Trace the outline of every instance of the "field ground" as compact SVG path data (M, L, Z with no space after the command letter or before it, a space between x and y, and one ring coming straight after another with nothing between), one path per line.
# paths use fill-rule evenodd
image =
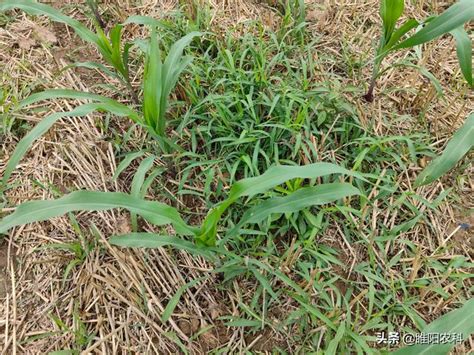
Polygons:
M99 7L108 26L125 21L129 15L141 14L169 21L161 34L164 47L195 27L206 32L199 48L192 46L194 60L178 83L169 112L171 136L185 151L156 157L155 167L162 167L146 198L168 203L183 211L190 223L199 224L212 204L221 200L233 181L260 174L273 164L331 162L377 176L367 192L372 202L358 211L345 205L317 208L306 214L282 216L226 244L235 257L213 264L203 258L170 248L125 250L108 244L108 236L130 232L129 214L124 211L80 213L15 229L0 244L0 336L4 354L45 353L67 349L85 353L171 353L182 352L265 353L327 353L333 339L339 340L337 354L376 349L375 334L382 331L413 332L472 297L473 233L474 218L473 167L467 159L444 178L415 190L411 184L432 155L439 152L474 107L473 93L462 80L452 38L448 36L424 46L422 56L410 50L390 56L384 65L387 69L378 81L375 101L369 104L362 99L371 70L371 60L379 31L378 0L306 1L306 30L295 30L296 16L286 18L272 1L230 0L208 0L195 7L191 1L103 1ZM115 81L95 70L77 67L61 70L73 62L100 61L99 54L64 25L16 11L0 15L0 56L2 96L0 172L4 167L20 137L50 112L69 110L78 103L72 100L44 101L22 114L6 114L20 99L47 88L64 88L95 92L132 105L131 95ZM128 120L98 113L83 117L62 119L41 139L37 141L15 171L1 211L7 214L16 204L33 199L50 199L78 189L128 192L137 164L129 166L115 182L112 177L125 153L137 151L154 152L156 148L143 131ZM447 8L449 1L419 1L406 7L406 14L420 19ZM51 5L92 27L86 4L60 0ZM184 290L169 321L160 321L166 306L184 284L202 278L197 284ZM139 93L141 68L138 54L132 51L133 87ZM124 34L131 39L148 35L144 28L129 24ZM242 215L243 200L227 214L224 227ZM474 350L473 338L456 347L455 353L466 354ZM141 230L156 231L156 227L140 221Z

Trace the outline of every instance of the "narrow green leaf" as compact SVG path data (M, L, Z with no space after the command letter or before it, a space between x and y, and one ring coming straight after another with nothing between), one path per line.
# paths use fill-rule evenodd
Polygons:
M430 333L441 334L462 334L462 337L465 341L474 331L474 323L472 320L474 313L474 299L470 299L460 308L450 312L440 317L428 325L422 332L424 334ZM392 353L395 355L421 355L426 354L435 355L448 354L455 344L453 341L445 344L431 344L427 345L419 344L400 349Z
M193 243L174 236L166 236L149 233L131 233L126 235L114 236L110 238L109 242L113 245L130 248L157 248L169 246L179 250L183 250L193 254L204 256L208 259L213 259L213 253L209 250L197 246Z
M140 164L136 172L132 181L131 188L131 194L134 196L138 197L140 194L141 188L145 179L147 172L153 167L154 161L156 157L153 155L144 159Z
M157 202L144 200L124 193L113 192L76 191L56 200L33 201L24 203L18 206L13 213L3 218L0 222L0 234L4 233L13 227L35 222L43 221L75 211L101 211L122 208L126 209L143 217L143 218L156 225L172 224L175 228L177 233L183 235L194 235L193 230L181 218L176 209L165 204Z
M396 30L393 32L389 40L384 47L385 48L381 51L384 52L389 51L403 36L411 30L419 26L419 22L413 19L409 19L402 25Z
M142 151L137 152L130 153L125 156L125 157L120 163L117 168L112 178L112 180L116 181L116 180L121 173L130 165L132 161L144 155L146 153Z
M65 23L74 29L74 30L83 40L97 44L98 39L95 33L94 33L78 21L69 17L52 7L48 5L29 0L3 0L0 4L0 12L17 8L22 10L31 15L44 15L57 22Z
M240 198L245 196L251 197L257 194L266 192L285 182L295 178L308 179L316 178L333 174L341 174L355 177L360 179L366 181L362 174L348 170L337 165L329 163L316 163L303 166L276 166L269 169L263 174L257 177L242 180L234 184L231 189L227 199L210 211L203 223L200 235L199 234L198 241L203 243L212 245L215 243L215 239L217 232L217 224L225 210L232 204Z
M389 40L395 28L396 23L403 13L404 9L404 0L382 0L381 2L380 15L382 19L383 23L384 31L384 40L386 44Z
M155 157L153 154L152 156L145 158L140 164L133 178L131 186L131 195L139 198L141 194L141 188L144 182L147 172L152 168L154 161ZM137 216L133 212L131 216L132 222L132 228L135 233L138 229Z
M264 277L262 273L259 272L256 268L252 267L250 267L251 272L254 274L255 278L259 281L262 286L270 295L274 300L278 299L278 295L274 292L268 279Z
M48 116L38 123L17 145L6 166L2 180L2 191L6 186L11 174L34 141L40 137L56 122L60 119L66 117L85 116L97 110L103 110L119 116L126 116L134 120L139 120L138 114L126 106L119 103L113 100L105 100L102 102L80 105L71 111L54 113ZM36 96L35 100L38 99L45 97L43 96ZM35 101L25 99L30 103Z
M144 87L143 112L146 124L154 130L156 130L157 123L160 119L159 115L162 110L160 107L162 100L161 100L163 89L161 53L158 46L158 41L156 32L153 28L151 35L145 66L144 77ZM164 135L164 132L156 132L160 135Z
M77 107L71 111L54 113L48 116L41 121L20 140L16 147L5 168L2 180L2 190L4 190L12 173L29 148L33 143L36 140L40 137L56 122L63 117L83 116L95 111L96 105L94 104L88 104Z
M447 145L441 156L436 158L420 173L415 182L415 187L417 187L431 183L453 168L472 148L474 144L474 112L467 119L463 126L457 130Z
M262 324L262 322L257 320L251 320L239 318L236 319L225 323L224 324L225 326L232 327L260 327Z
M337 354L337 350L339 343L343 337L345 333L346 328L346 324L345 321L342 321L338 328L338 329L335 336L330 342L327 349L324 354L327 355L335 355Z
M172 315L173 312L179 302L182 295L186 290L192 287L205 278L203 277L196 279L189 282L179 288L175 294L170 300L167 304L163 313L161 317L161 321L164 323L168 321Z
M457 55L460 67L464 77L468 83L472 88L473 84L472 61L472 42L468 34L462 26L461 27L454 29L451 33L454 37L456 41L456 47Z
M311 206L322 205L327 204L352 195L361 195L360 191L350 184L344 183L332 183L330 184L325 184L312 187L308 187L302 188L287 196L270 198L250 209L245 213L241 220L233 230L228 234L232 235L237 232L240 227L248 223L258 223L264 220L272 214L281 213L294 213Z
M474 0L466 0L455 3L440 15L429 22L425 27L409 38L394 47L394 49L404 48L408 48L428 42L461 26L474 18Z
M103 96L88 92L66 89L50 89L36 93L35 93L20 101L18 108L23 108L32 104L36 103L40 101L48 100L52 100L60 98L68 99L87 100L105 102L115 101Z
M97 110L102 110L107 111L116 115L128 117L137 123L140 123L140 115L132 109L116 100L92 93L66 89L51 89L36 93L31 95L20 102L18 107L22 108L40 101L61 98L84 100L90 100L101 104L97 106Z

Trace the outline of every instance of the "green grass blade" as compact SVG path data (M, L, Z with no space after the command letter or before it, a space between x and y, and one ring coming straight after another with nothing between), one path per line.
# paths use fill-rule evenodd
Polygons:
M130 165L132 161L144 155L146 153L142 151L137 151L139 152L135 152L127 154L125 158L121 161L116 170L112 178L112 180L116 181L116 180L121 173Z
M64 23L72 27L77 34L84 40L93 43L97 44L98 40L97 36L85 26L78 21L67 16L49 5L27 0L3 0L0 4L0 12L17 8L22 10L31 15L45 15L54 21Z
M14 151L7 164L2 179L2 190L4 190L12 173L18 164L35 140L36 140L49 130L50 127L61 118L69 116L83 116L93 112L96 108L96 104L87 104L80 106L71 111L54 113L46 117L24 136L16 146Z
M262 286L268 293L273 299L278 300L278 295L274 292L272 288L269 280L261 273L255 268L253 267L248 267Z
M292 213L297 212L305 208L318 205L324 205L349 196L357 195L361 195L360 191L349 183L332 183L330 184L325 184L312 187L308 187L302 188L287 196L270 198L250 209L245 213L241 220L233 230L228 234L232 235L237 232L239 228L248 223L258 223L264 220L272 214L281 213Z
M429 333L444 334L454 334L461 333L465 341L474 331L474 323L472 320L474 313L474 299L470 299L460 308L450 312L430 323L422 332L425 334ZM455 344L453 341L445 344L433 344L427 345L419 344L399 349L391 354L397 355L448 354Z
M131 195L139 198L141 194L141 189L145 179L147 173L152 167L156 156L151 156L144 159L140 164L133 178L131 188ZM138 230L137 215L132 213L131 217L132 221L132 229L135 233Z
M338 329L334 338L330 342L325 352L326 355L335 355L337 354L337 350L339 343L342 339L345 333L346 325L345 321L342 321L338 328Z
M399 44L393 49L408 48L428 42L461 26L474 18L474 0L464 0L454 4L440 15L428 23L425 27L415 34Z
M381 2L380 15L382 19L383 23L384 31L384 37L385 43L389 41L392 34L395 28L396 23L403 13L404 9L404 0L382 0Z
M111 244L122 247L133 248L158 248L168 246L170 246L178 250L183 250L193 254L200 255L210 259L214 258L213 253L209 250L204 249L197 246L193 243L174 236L166 236L149 233L132 233L124 235L116 236L111 237L109 241Z
M144 200L124 193L112 192L76 191L56 200L34 201L24 203L18 206L14 212L4 218L0 222L0 234L4 233L13 227L29 223L43 221L75 211L101 211L119 208L123 208L142 217L155 225L173 224L178 234L187 235L192 235L193 231L181 218L176 209L165 204L157 202Z
M468 34L463 27L460 27L450 32L454 37L456 41L456 47L457 55L460 67L464 77L468 83L472 88L473 84L472 63L472 42Z
M474 145L474 112L467 119L463 126L457 130L447 145L441 156L436 158L420 173L415 182L415 187L417 187L431 183L453 168Z
M163 313L161 317L161 321L164 323L168 321L171 317L174 310L178 304L180 300L182 295L187 289L192 287L204 279L204 277L200 277L191 281L180 287L167 304Z

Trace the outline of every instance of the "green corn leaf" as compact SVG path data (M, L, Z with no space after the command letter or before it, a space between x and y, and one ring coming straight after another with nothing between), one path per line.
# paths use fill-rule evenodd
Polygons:
M31 95L24 99L20 102L18 107L22 108L41 101L48 100L52 100L60 98L69 99L86 100L106 102L115 101L103 96L88 92L66 89L49 89Z
M39 101L55 99L61 98L83 100L85 99L97 102L97 110L103 110L122 117L128 117L137 123L141 124L140 116L137 112L125 105L113 99L92 93L66 89L51 89L36 93L31 95L20 102L18 108L22 108L35 103Z
M6 166L2 180L2 190L4 190L11 174L34 141L40 137L56 122L60 119L66 117L85 116L97 110L101 110L109 112L118 116L125 116L130 118L135 121L139 120L138 114L126 106L110 99L104 98L101 102L86 104L77 107L71 111L54 113L46 117L33 128L17 145ZM51 98L58 97L58 92L63 90L51 90L48 96L37 94L34 99L29 98L20 103L20 107L25 106L25 102L29 105L37 100L45 99L45 97ZM83 95L84 93L66 90L65 96L70 95L78 95L74 98L85 98L96 97L103 98L98 95Z
M85 26L78 21L69 17L52 7L48 5L29 0L3 0L0 4L0 12L17 8L22 10L31 15L45 15L54 21L64 23L70 26L83 40L96 44L98 43L98 38L96 34L91 31Z
M474 18L474 0L464 0L454 4L440 15L432 20L422 29L415 34L394 47L393 49L408 48L428 42L458 28L467 22L468 22Z
M113 245L130 248L159 248L167 246L170 246L176 249L186 251L190 253L202 256L208 259L215 259L214 254L209 250L197 246L193 243L173 236L166 236L149 233L131 233L126 235L114 236L109 239L109 242Z
M162 112L160 106L162 101L161 99L163 90L162 67L161 53L158 46L158 41L156 32L153 28L151 35L147 58L145 66L144 79L144 87L143 112L146 124L156 130L157 123L160 119L160 112ZM164 132L156 132L160 135L164 135Z
M295 178L308 179L316 178L333 174L341 174L355 177L365 181L363 175L353 171L348 170L337 165L329 163L316 163L303 166L276 166L269 169L263 174L257 177L242 180L233 185L227 199L210 211L203 223L200 234L198 238L198 242L210 245L214 245L217 232L217 225L222 215L228 207L240 198L245 196L250 197L260 193L264 193L285 182Z
M151 156L146 158L140 163L139 167L136 172L132 181L131 190L131 194L134 196L139 196L140 194L141 188L144 182L147 172L153 167L154 159L155 161L155 156Z
M468 34L463 27L459 27L454 30L450 32L454 37L456 41L456 47L457 55L460 67L464 77L468 83L472 88L473 84L472 63L472 42Z
M417 187L431 183L453 168L474 145L474 112L467 119L461 128L458 129L449 142L441 155L433 160L420 174L415 181L415 187Z
M96 104L88 104L77 107L71 111L54 113L46 117L24 136L17 145L5 168L2 180L2 190L4 190L12 173L18 164L35 140L36 140L49 130L52 125L60 119L65 117L84 116L92 112L96 109Z
M384 31L384 42L387 43L390 39L395 28L396 23L403 13L404 9L404 0L382 0L381 2L380 15L382 19L383 23Z
M112 54L113 48L112 49L112 44L109 39L106 35L104 31L99 27L97 27L97 41L96 45L97 45L99 51L107 62L111 64L113 64Z
M427 334L427 333L446 334L446 333L453 334L462 333L463 339L467 339L474 331L474 323L472 320L474 313L474 299L470 299L460 308L450 312L430 323L427 327L423 329L422 333ZM443 344L432 344L428 345L418 344L400 349L392 353L394 355L441 355L448 354L454 346L454 342Z
M308 187L302 188L287 196L270 198L250 209L245 213L241 220L233 230L228 234L232 235L236 233L240 227L248 223L258 223L264 220L272 214L281 213L294 213L308 207L327 204L349 196L357 195L361 195L361 192L350 184L344 183L332 183L330 184L325 184L312 187Z
M121 32L122 26L117 24L111 31L111 42L107 37L101 28L97 26L97 34L91 31L80 22L70 17L65 15L51 6L30 0L5 0L0 5L0 11L4 11L17 8L22 10L31 15L43 15L48 16L51 20L67 24L85 41L95 44L106 61L111 65L126 79L128 74L128 71L122 60L122 56L120 52L120 48Z
M121 48L122 31L123 25L116 25L111 29L110 34L111 46L112 44L111 60L114 67L121 74L124 79L128 78L128 68L123 61L123 58ZM123 55L128 56L128 48L127 50L127 53L124 51ZM130 48L127 45L124 49L127 47Z
M419 26L419 22L413 19L409 19L402 25L396 30L393 32L388 42L384 47L382 51L383 52L389 51L399 40L411 30Z
M140 197L141 193L141 189L145 179L147 173L152 167L154 162L155 156L146 157L140 164L133 178L131 188L131 195L135 197ZM135 233L138 227L136 214L132 213L131 217L132 221L132 228Z
M43 221L75 211L101 211L119 208L123 208L142 217L151 223L158 225L172 224L175 228L177 233L183 235L194 235L193 231L181 218L176 209L165 204L157 202L144 200L124 193L112 192L76 191L55 200L33 201L24 203L18 206L14 212L4 218L0 222L0 234L5 232L12 228L17 226L35 222Z
M158 136L164 137L166 128L165 116L167 108L169 95L176 84L181 73L190 62L189 58L183 56L184 48L189 45L193 38L201 34L197 32L192 32L182 38L172 45L172 46L163 64L157 38L156 30L153 28L148 51L147 62L145 66L144 83L144 96L143 109L145 120L149 126L153 128Z

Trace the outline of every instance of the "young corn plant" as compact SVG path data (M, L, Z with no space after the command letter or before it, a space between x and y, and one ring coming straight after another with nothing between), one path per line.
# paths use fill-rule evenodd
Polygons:
M191 226L186 223L175 208L159 202L145 200L142 196L143 176L137 179L137 186L131 194L115 192L76 191L55 200L25 202L17 207L16 211L0 220L0 234L6 232L16 226L46 220L76 211L100 211L120 208L125 209L157 226L172 225L178 236L192 236L195 243L176 237L149 233L132 233L112 238L111 242L117 245L135 247L156 247L168 245L209 256L208 251L195 247L212 247L216 246L219 223L224 212L241 197L251 198L268 192L289 180L296 179L312 179L332 175L344 175L363 180L366 179L360 174L330 163L317 163L303 166L274 166L260 176L241 180L233 185L227 198L211 210L200 227ZM233 237L240 232L240 228L245 225L260 223L273 214L294 213L313 206L324 205L353 196L363 196L359 189L348 183L337 182L299 188L295 192L282 196L270 197L248 209L232 230L227 231L223 240ZM148 171L152 157L142 163L141 171Z
M111 71L102 64L93 62L79 63L75 65L102 70L106 74L119 79L128 89L135 104L142 102L142 113L137 113L138 117L134 117L135 122L145 127L152 136L157 138L162 148L167 151L171 145L166 137L166 112L170 95L184 69L193 61L191 57L182 55L184 50L194 38L202 34L198 32L192 32L182 38L172 45L166 58L162 62L156 31L156 27L160 26L160 22L152 18L141 16L132 16L125 21L124 25L132 23L142 25L148 25L152 27L152 34L149 43L135 42L145 53L145 68L143 80L143 101L139 98L130 80L129 57L130 50L134 43L122 43L122 35L123 25L119 24L113 27L107 36L102 28L97 24L95 33L78 21L67 16L50 6L29 0L6 0L0 3L0 11L5 11L17 8L33 15L45 15L54 21L64 23L71 27L82 39L95 45L105 61L115 71ZM68 93L65 97L70 97L72 93Z
M166 138L166 114L168 103L168 99L180 76L184 69L191 63L192 58L188 56L183 56L183 51L197 35L201 34L197 32L192 32L177 41L171 48L164 62L162 60L157 38L156 30L153 28L148 50L143 81L144 85L143 112L144 122L162 141L162 148L167 152L170 146Z
M376 53L372 75L369 85L368 91L364 97L367 101L372 102L374 98L374 92L376 80L380 74L381 65L383 60L388 54L398 50L411 48L433 40L445 34L450 33L455 39L458 59L462 74L469 85L473 87L472 66L472 43L468 34L464 28L464 24L474 19L474 0L461 0L450 7L440 15L435 17L431 17L420 23L414 19L409 19L397 28L396 26L397 22L404 12L405 0L381 0L380 14L383 24L382 34L380 40ZM405 37L410 31L419 27L423 27L411 36Z

